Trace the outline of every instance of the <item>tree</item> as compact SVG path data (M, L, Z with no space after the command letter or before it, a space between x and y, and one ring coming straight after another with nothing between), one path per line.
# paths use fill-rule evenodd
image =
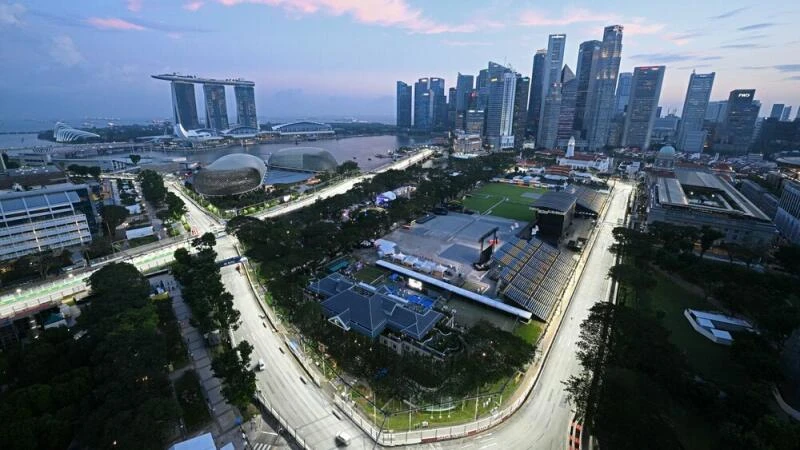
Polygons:
M216 239L214 234L210 232L207 232L200 236L201 237L195 238L192 242L192 246L196 248L204 248L208 249L213 248L216 244Z
M359 171L359 167L356 161L347 161L336 167L336 173L340 175L346 175L351 173L355 173Z
M168 215L172 220L177 220L187 212L187 209L183 200L172 192L167 192L164 199L167 206Z
M796 276L800 275L800 245L791 244L782 246L775 252L775 257L784 269L791 274Z
M643 294L648 290L654 288L656 284L656 280L651 273L647 266L643 266L630 264L618 264L610 268L608 276L623 285L627 285L633 289L635 293L637 301L641 300Z
M127 208L116 205L107 205L102 208L101 214L104 224L104 233L112 239L113 239L115 233L114 232L117 227L122 224L129 214Z
M140 181L144 198L155 205L160 205L166 196L167 190L164 185L162 177L156 172L152 170L146 169L139 173L138 180Z
M129 157L132 163L132 164L137 165L141 159L141 156L136 154L130 154Z
M725 235L721 232L715 229L711 228L707 226L703 226L701 230L700 240L701 248L701 257L709 250L715 241L724 237Z
M250 357L254 348L248 341L242 341L236 347L224 349L212 362L212 368L216 376L222 379L223 383L222 393L230 403L242 410L244 410L254 397L256 389L255 375L250 366Z
M760 382L776 382L781 380L782 374L778 352L764 336L754 333L743 332L736 335L731 348L731 356L733 360L740 365L753 381Z

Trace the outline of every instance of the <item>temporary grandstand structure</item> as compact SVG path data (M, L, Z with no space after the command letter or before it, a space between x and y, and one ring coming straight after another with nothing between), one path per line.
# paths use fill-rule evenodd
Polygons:
M495 260L497 264L498 289L506 298L515 302L540 319L547 320L558 302L577 263L571 255L564 253L536 238L532 238L530 242L520 239L513 243L508 242L495 253Z

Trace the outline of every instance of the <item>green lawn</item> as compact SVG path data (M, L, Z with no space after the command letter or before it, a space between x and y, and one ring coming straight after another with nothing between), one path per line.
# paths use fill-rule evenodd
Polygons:
M359 280L368 283L372 283L380 277L386 275L388 272L377 267L373 266L365 265L362 269L354 274L354 277Z
M715 310L714 306L701 297L686 290L661 274L656 273L657 287L645 295L648 298L636 306L656 314L663 312L662 323L670 331L672 342L684 351L691 367L704 377L722 383L745 383L745 375L730 358L730 347L713 343L695 331L688 322L682 312L687 308L702 310Z
M193 370L189 370L182 375L174 384L175 391L183 414L183 420L188 432L193 432L199 430L210 421L210 416L202 392L202 390L198 376Z
M540 336L544 329L545 323L534 320L532 320L527 324L518 325L514 331L514 335L520 337L532 345L535 345Z
M539 194L545 191L539 188L532 188L500 183L490 183L484 185L472 192L470 197L464 199L464 206L469 209L475 210L482 214L487 214L526 222L532 220L533 212L528 208L534 199L525 196L525 194Z

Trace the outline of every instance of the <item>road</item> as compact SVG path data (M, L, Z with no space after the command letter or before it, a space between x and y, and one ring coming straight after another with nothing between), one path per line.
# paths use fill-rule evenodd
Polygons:
M414 448L435 449L486 449L491 448L564 450L567 444L567 435L573 413L562 384L569 376L580 372L580 366L575 354L581 323L588 315L589 310L595 303L606 300L612 283L607 277L608 269L614 265L614 256L608 249L614 241L612 231L624 217L628 197L631 191L631 186L618 183L612 195L605 219L599 225L598 234L571 302L567 308L561 327L554 341L538 381L524 405L504 423L483 434L473 437L418 446Z

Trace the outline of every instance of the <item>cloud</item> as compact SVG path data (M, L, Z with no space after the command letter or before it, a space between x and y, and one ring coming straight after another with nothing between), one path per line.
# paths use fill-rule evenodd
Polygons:
M96 28L106 30L138 31L146 30L146 27L120 18L107 18L91 17L85 20L86 22Z
M489 42L463 41L459 40L445 40L441 42L443 45L457 47L479 47L490 46L493 44Z
M132 12L137 12L141 11L142 7L142 0L127 0L127 9Z
M785 64L783 65L776 65L772 67L776 69L777 70L783 72L800 72L800 64Z
M744 36L737 38L725 41L723 42L728 43L732 43L737 42L754 40L758 40L770 37L770 35L766 34L749 34L751 35Z
M770 67L768 66L741 66L743 67L739 67L743 70L762 70L767 69Z
M800 81L800 75L795 75L797 76L791 76L784 79L785 80Z
M0 26L7 25L12 25L17 26L23 24L21 17L27 9L22 5L18 3L10 4L2 3L0 6Z
M766 22L762 23L758 23L745 26L741 27L738 28L739 31L747 31L763 29L773 27L777 25L776 23L769 22Z
M751 43L745 43L741 44L730 44L722 45L718 48L727 49L747 49L766 48L766 46L761 44Z
M168 32L167 35L170 38L176 40L184 38L182 33L174 32Z
M646 19L640 17L636 17L624 24L624 32L626 36L641 35L656 34L662 31L666 26L665 24L655 23L647 23Z
M404 0L216 0L226 6L234 6L247 3L252 4L260 4L280 8L290 13L298 15L308 15L320 13L336 16L349 16L359 23L404 29L412 33L428 34L473 32L487 28L498 28L504 25L499 22L482 20L455 25L440 23L424 16L421 10L413 8Z
M704 68L711 67L711 64L695 64L697 65L692 65L688 66L678 67L678 70L691 70L699 68Z
M604 14L595 12L582 8L566 10L561 17L547 17L539 12L532 10L523 11L519 16L521 25L530 26L560 26L578 23L593 22L605 22L616 21L619 17L609 14Z
M50 53L51 58L65 66L70 67L77 65L85 59L76 46L73 40L67 35L60 35L52 38L50 50L49 55Z
M710 61L719 60L723 58L722 56L714 55L712 56L706 56L698 57L697 60L704 61Z
M728 18L736 15L748 9L750 7L740 7L742 8L738 8L731 10L730 10L718 15L709 17L709 19L714 20L718 20Z
M641 60L645 60L654 63L666 63L690 60L695 59L695 57L691 55L686 55L671 53L649 53L645 54L638 54L630 56L632 59Z
M204 2L202 1L193 1L186 3L181 7L186 10L193 12L195 12L202 8L204 6Z

